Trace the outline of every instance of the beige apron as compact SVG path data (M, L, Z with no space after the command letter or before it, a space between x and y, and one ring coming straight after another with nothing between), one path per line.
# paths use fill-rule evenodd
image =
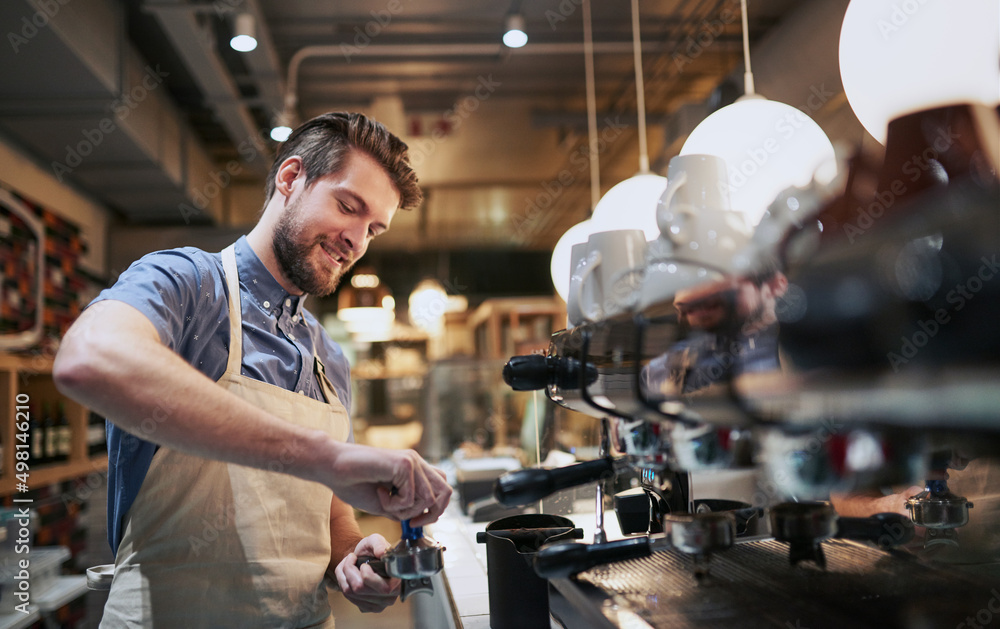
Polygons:
M195 457L160 446L154 457L137 497L130 510L101 627L212 628L334 627L323 578L330 561L330 511L332 492L323 485L279 473L295 453L284 453L269 465L267 471ZM234 250L232 245L221 253L229 294L230 349L227 367L218 384L254 405L293 424L326 431L337 440L347 440L350 420L317 359L314 367L329 404L241 375L242 325L240 290Z

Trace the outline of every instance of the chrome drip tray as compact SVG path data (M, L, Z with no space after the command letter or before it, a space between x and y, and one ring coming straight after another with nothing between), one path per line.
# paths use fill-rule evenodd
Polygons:
M654 553L651 557L600 566L579 574L576 580L553 579L552 610L570 628L596 627L729 629L756 628L806 629L855 627L890 628L952 628L983 611L1000 619L989 607L1000 610L1000 579L992 583L941 567L928 565L907 554L886 552L856 542L833 540L823 543L828 565L825 571L808 562L793 567L789 564L787 544L771 540L738 543L731 549L713 555L711 576L699 582L692 574L692 558L673 550Z

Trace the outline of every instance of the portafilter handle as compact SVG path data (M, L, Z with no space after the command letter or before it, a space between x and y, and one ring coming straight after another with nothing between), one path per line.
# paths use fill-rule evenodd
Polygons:
M914 538L914 525L910 519L898 513L879 513L867 518L838 517L837 522L837 528L834 537L875 543L882 548L889 548L907 543Z
M549 545L542 548L535 555L533 564L536 573L544 579L565 578L599 565L632 559L647 557L664 544L669 545L669 541L662 535L655 538L647 536L590 544L568 542Z
M520 506L536 502L557 491L596 481L615 472L614 460L607 457L554 469L528 468L505 473L497 479L494 485L494 495L498 502L506 506Z

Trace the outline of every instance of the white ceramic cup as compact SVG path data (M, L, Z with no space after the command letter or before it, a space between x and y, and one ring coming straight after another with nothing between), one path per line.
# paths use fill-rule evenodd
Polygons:
M589 242L574 244L571 249L570 262L570 281L567 296L567 311L569 327L574 327L584 322L585 320L581 307L582 302L581 295L586 270L588 266Z
M576 297L576 306L583 321L597 321L633 309L638 300L645 264L646 245L645 236L642 230L615 230L592 234L588 240L586 260L580 265L580 288Z
M749 242L750 232L741 214L732 211L730 206L726 165L722 157L693 154L673 157L669 164L667 186L657 205L657 220L662 236L672 244L676 258L728 271L733 265L733 257Z

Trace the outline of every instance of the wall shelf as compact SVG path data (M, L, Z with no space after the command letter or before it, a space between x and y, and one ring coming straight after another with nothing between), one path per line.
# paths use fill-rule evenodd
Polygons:
M70 434L70 445L67 460L51 463L39 463L33 457L28 459L29 471L28 488L33 489L86 475L93 472L106 473L108 458L106 453L90 455L87 442L89 417L90 413L87 408L64 396L56 389L52 376L52 358L44 355L26 356L0 353L0 448L2 455L0 466L0 497L15 493L18 480L15 476L15 446L17 442L16 417L17 398L20 393L29 396L32 413L38 413L43 405L60 407L66 419ZM34 420L42 421L40 415Z

